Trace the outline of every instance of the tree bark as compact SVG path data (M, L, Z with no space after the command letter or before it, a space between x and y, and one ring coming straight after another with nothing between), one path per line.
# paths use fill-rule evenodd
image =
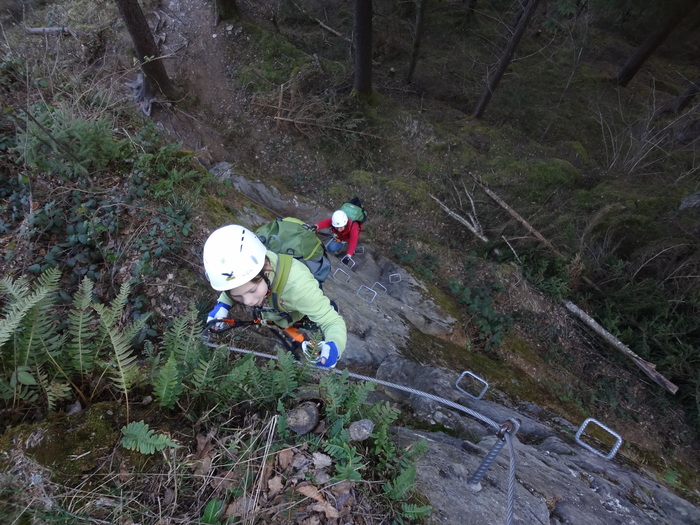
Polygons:
M489 78L487 87L478 103L473 115L476 118L481 118L487 107L493 94L511 61L515 51L526 29L528 24L538 5L540 0L530 0L524 12L520 17L514 33L507 47L492 76Z
M373 13L372 6L372 0L355 0L355 33L354 37L355 51L355 67L354 90L360 100L364 102L370 102L372 94L372 17Z
M624 66L617 73L614 80L621 86L626 86L639 70L646 61L690 12L700 4L700 0L687 0L681 5L674 9L666 23L659 31L649 36L636 50L628 59Z
M406 83L410 83L414 72L420 47L420 42L422 35L424 24L424 15L428 0L417 0L417 7L415 29L410 63L408 72L406 78Z
M167 97L172 94L172 85L168 76L163 62L159 57L159 52L138 0L115 0L117 7L134 44L136 55L146 80L146 95L153 95L159 92Z

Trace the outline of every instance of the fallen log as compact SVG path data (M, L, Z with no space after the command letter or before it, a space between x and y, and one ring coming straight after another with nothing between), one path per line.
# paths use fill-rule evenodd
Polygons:
M55 27L46 27L26 28L26 34L32 34L43 35L48 34L59 33L74 36L71 30L64 26L57 26Z
M671 382L656 370L656 365L644 360L606 330L589 315L571 302L566 300L562 302L568 310L587 325L604 340L634 362L649 378L672 394L676 394L679 387ZM481 183L474 175L470 173L481 189L520 223L558 257L566 260L565 256L558 250L540 233L506 203L494 192ZM599 289L593 282L584 277L584 281L596 289Z
M607 331L590 316L574 304L567 300L562 303L569 311L582 321L607 342L633 361L648 377L672 394L676 394L679 387L671 382L656 370L656 365L644 360L618 339Z

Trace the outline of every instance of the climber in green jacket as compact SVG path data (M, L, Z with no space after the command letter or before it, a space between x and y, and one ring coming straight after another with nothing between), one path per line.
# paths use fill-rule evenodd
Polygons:
M334 367L345 348L347 340L347 330L345 322L322 291L309 269L300 261L293 258L284 287L278 294L278 308L273 308L270 299L275 280L280 255L267 249L251 230L239 225L229 225L215 230L206 241L203 250L203 259L206 275L212 287L221 293L214 308L209 312L207 322L226 317L231 306L236 302L254 308L259 311L263 319L270 321L284 330L305 316L319 327L325 340L320 343L320 357L316 364L323 367Z

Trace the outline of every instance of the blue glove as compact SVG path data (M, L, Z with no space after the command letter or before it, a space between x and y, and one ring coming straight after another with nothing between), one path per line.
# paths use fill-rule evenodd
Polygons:
M223 302L219 301L208 314L207 319L207 324L217 319L226 318L232 305L227 304ZM221 326L217 326L217 328L221 328Z
M331 341L326 342L324 341L320 343L321 349L320 360L315 364L322 367L331 368L335 368L339 356L337 347L335 343Z

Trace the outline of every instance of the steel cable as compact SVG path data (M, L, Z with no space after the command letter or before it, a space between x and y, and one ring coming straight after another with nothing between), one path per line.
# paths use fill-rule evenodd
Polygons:
M498 430L503 427L491 419L473 410L441 397L398 384L354 373L348 371L348 376L358 380L368 381L430 399L465 413ZM509 456L509 473L507 495L506 525L511 525L514 514L515 484L515 477L516 463L515 452L510 433L505 431L504 437L508 446ZM239 353L252 354L257 357L278 360L277 356L250 350L211 343L205 335L203 339L206 346L214 348L224 347L231 351ZM318 371L334 372L338 374L343 374L341 370L318 367ZM520 426L516 424L514 434Z

